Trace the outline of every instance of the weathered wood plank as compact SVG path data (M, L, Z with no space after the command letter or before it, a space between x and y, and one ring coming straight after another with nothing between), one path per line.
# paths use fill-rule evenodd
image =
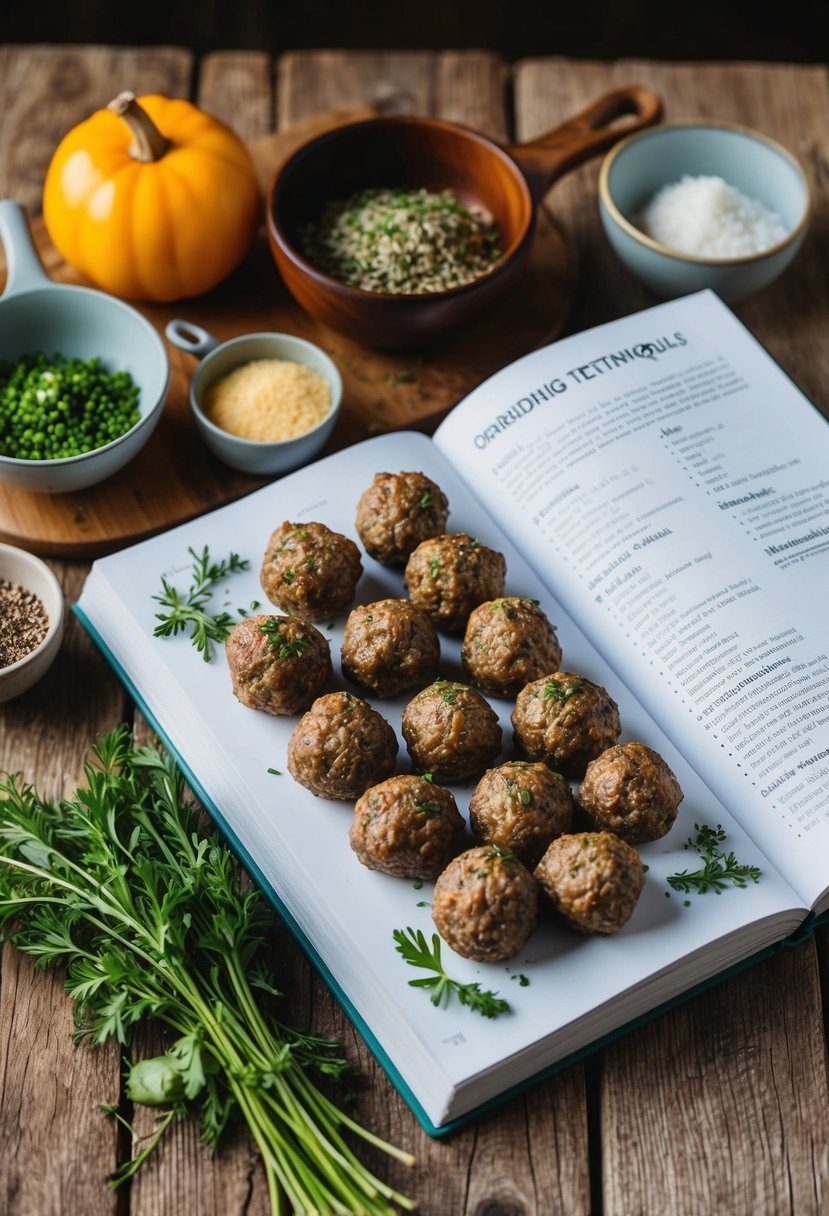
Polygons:
M103 1119L97 1104L118 1099L120 1063L118 1047L98 1048L74 1045L72 1009L59 972L35 972L30 961L7 944L3 947L0 977L0 1144L0 1210L8 1216L61 1216L65 1212L116 1213L119 1203L104 1181L116 1162L116 1127ZM0 771L18 771L46 797L59 798L70 793L82 779L82 766L92 739L124 717L126 702L102 657L72 617L56 662L40 683L22 697L0 706ZM78 596L84 575L82 568L55 565L69 603Z
M200 62L196 95L197 105L231 125L242 139L251 141L272 131L274 123L273 77L271 59L265 52L218 52L207 56Z
M193 56L187 50L161 47L140 48L31 46L0 46L0 178L4 196L13 197L34 212L40 209L44 176L58 141L70 128L107 103L120 91L131 87L135 92L155 92L187 97Z
M829 1181L829 1148L824 1131L829 1113L823 1028L815 946L812 941L795 949L785 950L759 968L735 978L605 1052L602 1098L602 1135L606 1216L682 1211L683 1216L705 1216L712 1212L773 1212L780 1216L816 1216L826 1210Z

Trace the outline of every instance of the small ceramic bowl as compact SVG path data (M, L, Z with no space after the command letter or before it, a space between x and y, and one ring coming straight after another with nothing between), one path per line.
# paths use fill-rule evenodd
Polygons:
M627 138L611 150L604 159L599 178L600 215L606 235L619 258L656 296L671 298L710 287L727 302L736 303L771 283L787 267L801 246L808 227L812 203L809 183L802 167L788 151L764 135L741 126L724 122L677 122L663 125ZM642 209L663 186L680 181L685 176L718 176L752 200L757 200L780 216L787 231L785 239L759 254L728 258L702 257L673 250L646 235L638 225Z
M24 550L10 545L0 544L0 581L22 587L36 596L44 606L49 621L47 635L38 646L13 664L0 668L0 703L20 695L33 686L46 672L52 664L59 650L64 630L64 601L60 585L51 570L43 561Z
M285 473L310 461L328 440L339 413L342 397L342 382L340 374L332 359L316 345L298 337L279 333L253 333L222 342L201 327L184 320L176 319L169 322L165 331L168 340L178 348L202 360L190 381L190 404L199 433L212 453L233 469L259 476ZM311 430L288 440L269 442L246 439L232 434L213 423L204 412L205 396L211 385L238 367L257 359L279 359L303 364L324 377L332 391L328 414Z
M0 302L0 359L15 363L22 355L38 351L85 359L99 356L110 371L127 370L139 389L139 419L130 430L108 444L77 456L50 460L24 460L0 455L0 479L31 491L47 493L73 492L101 481L118 471L140 451L154 430L163 409L169 378L169 363L163 342L153 326L135 309L116 298L96 290L52 282L45 273L34 249L23 209L11 199L0 201L0 234L8 266L7 283Z

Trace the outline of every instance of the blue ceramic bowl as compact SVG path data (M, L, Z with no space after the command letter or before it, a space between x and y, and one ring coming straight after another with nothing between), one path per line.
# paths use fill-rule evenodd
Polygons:
M267 476L281 474L304 465L314 458L327 441L339 414L343 390L341 376L332 359L313 343L292 335L270 332L248 334L221 343L211 334L199 326L182 319L173 319L168 324L164 334L173 345L201 360L190 382L190 404L199 434L212 453L232 468L257 476ZM203 409L208 389L216 382L239 366L258 359L285 360L303 364L319 374L328 382L332 399L326 416L313 428L293 438L272 442L246 439L225 431L212 422Z
M8 266L7 283L0 302L0 359L14 363L24 354L40 351L87 359L99 356L109 371L126 370L139 388L139 419L129 431L107 444L79 455L60 459L29 460L0 455L0 479L32 492L51 493L76 491L102 481L117 472L143 448L161 417L168 387L169 363L163 342L153 326L137 310L117 298L97 290L53 282L44 272L32 242L24 211L14 200L1 200L0 205L0 234Z
M678 122L655 127L622 140L606 157L600 170L599 201L602 224L610 244L623 263L655 294L667 299L710 287L729 303L738 302L771 283L787 267L799 249L806 234L812 207L810 187L803 168L787 150L762 134L734 124L722 122ZM642 209L663 186L680 181L685 176L718 176L749 198L757 200L780 216L788 233L785 239L763 252L749 256L714 258L697 256L672 249L647 236L638 225Z

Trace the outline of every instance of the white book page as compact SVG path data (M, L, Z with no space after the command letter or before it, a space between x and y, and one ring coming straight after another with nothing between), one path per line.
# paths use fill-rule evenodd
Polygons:
M809 905L823 905L829 883L829 537L829 426L716 296L701 292L578 335L527 356L478 387L440 426L435 441L657 720Z
M625 1024L628 1008L641 1012L627 993L644 986L647 1008L782 935L806 915L795 894L695 774L492 523L428 438L406 433L369 441L193 522L96 563L79 606L141 693L152 715L310 942L435 1125L460 1112L452 1095L471 1078L483 1078L466 1099L467 1107L530 1075L556 1056L552 1037L567 1030L563 1045L579 1045L579 1024L597 1007L608 1006L596 1032ZM245 708L234 699L223 654L205 664L186 638L152 638L161 574L184 590L191 565L187 550L208 547L214 560L235 551L252 562L249 571L229 577L216 602L229 608L264 599L257 574L270 532L284 520L320 521L357 539L353 524L356 500L378 470L423 469L443 487L451 502L450 529L468 531L507 555L507 591L538 598L557 626L567 664L607 686L620 705L626 738L640 738L664 754L686 792L677 823L667 837L640 850L649 868L644 893L628 925L613 939L584 938L559 924L547 908L526 948L508 963L480 965L443 950L444 962L452 977L498 991L511 1004L512 1012L491 1022L458 1005L439 1009L408 982L423 974L406 965L395 950L392 931L410 926L431 935L431 883L417 884L364 869L348 846L351 804L317 799L287 773L286 748L297 718L277 718ZM697 856L682 849L696 822L723 823L740 861L758 865L764 873L757 885L688 899L668 890L667 874L693 867ZM404 594L402 576L363 556L365 570L357 589L358 603ZM347 687L338 668L344 616L320 627L329 639L335 668L330 687ZM463 679L458 641L442 637L442 675ZM383 700L367 697L398 731L405 698ZM493 700L504 731L503 760L513 755L509 717L513 702ZM453 789L464 815L474 782ZM669 977L651 992L645 985L663 971ZM408 758L401 747L398 771L409 771ZM671 970L684 957L694 959L686 969ZM514 1060L505 1074L499 1072L504 1059Z

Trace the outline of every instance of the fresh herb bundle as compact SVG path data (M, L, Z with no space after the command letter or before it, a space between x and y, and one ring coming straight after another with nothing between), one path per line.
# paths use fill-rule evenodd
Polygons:
M154 628L153 637L173 637L189 628L191 640L206 662L212 661L214 651L213 643L226 641L237 619L226 611L210 613L207 606L219 583L230 575L249 569L249 561L232 552L227 559L217 562L211 560L208 547L204 546L200 554L190 547L187 552L193 557L192 581L186 592L179 592L166 578L162 577L162 592L151 597L161 604L165 611L156 613L156 618L160 623ZM258 602L252 602L247 611L256 611ZM239 617L245 617L246 610L239 609Z
M432 935L431 950L422 930L407 929L394 929L393 934L397 950L409 965L433 971L434 975L408 981L410 986L431 990L431 1001L434 1006L448 1005L454 994L460 1003L488 1018L493 1018L511 1010L508 1002L490 990L482 990L479 983L463 983L452 978L445 971L442 964L440 938L436 933Z
M47 802L13 775L0 780L0 923L9 938L40 965L66 964L66 989L74 1000L78 1038L126 1043L136 1022L153 1017L171 1028L176 1039L163 1057L131 1066L126 1091L133 1101L170 1107L147 1149L113 1176L116 1185L138 1169L174 1117L198 1111L204 1141L214 1149L231 1117L244 1117L262 1155L273 1213L296 1211L384 1216L414 1205L370 1173L347 1144L348 1132L410 1164L410 1156L377 1138L344 1113L315 1085L313 1073L337 1079L349 1068L333 1042L288 1028L274 1014L278 992L262 958L271 918L258 890L243 891L234 857L216 835L200 829L196 809L172 760L152 747L137 748L125 726L100 739L93 762L85 766L86 785L62 803Z
M718 894L729 885L744 889L750 881L757 883L762 873L757 866L739 863L733 851L726 852L720 847L726 841L726 833L720 824L715 829L708 825L695 824L695 836L689 838L683 848L697 850L703 865L693 872L687 870L668 876L667 882L673 889L683 893L695 892L703 894L711 890Z

